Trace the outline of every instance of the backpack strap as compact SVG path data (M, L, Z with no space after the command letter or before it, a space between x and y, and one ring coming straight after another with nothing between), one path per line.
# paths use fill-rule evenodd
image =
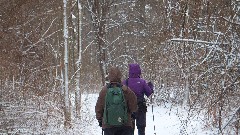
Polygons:
M106 86L107 84L107 89L110 88L111 88L111 83L107 83Z
M126 86L128 86L128 79L130 78L127 78L126 81Z
M112 83L108 83L107 86L107 88L112 88L115 84L117 87L121 87L124 86L120 83L117 83L113 82Z

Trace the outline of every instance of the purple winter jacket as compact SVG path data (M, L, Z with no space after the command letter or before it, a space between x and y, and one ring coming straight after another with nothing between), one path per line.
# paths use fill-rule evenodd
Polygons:
M153 89L150 87L148 85L146 81L147 80L145 80L140 77L141 73L141 69L139 65L140 64L129 64L129 77L128 79L123 81L123 84L127 85L136 95L138 99L139 100L143 100L144 98L144 94L148 97L153 93Z

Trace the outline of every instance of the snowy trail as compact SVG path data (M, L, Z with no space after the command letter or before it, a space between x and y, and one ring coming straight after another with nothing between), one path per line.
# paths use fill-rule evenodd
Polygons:
M188 113L179 107L173 107L171 110L168 108L160 106L154 106L153 109L153 113L152 110L152 105L148 106L147 119L146 135L209 135L213 134L208 131L203 131L201 122L199 119L188 121L187 125L186 127L185 121ZM78 128L83 129L80 131L82 135L100 135L102 134L101 129L98 125L98 124L95 118L95 104L97 100L97 94L90 94L82 97L84 106L82 108L82 119L81 126ZM137 135L137 130L135 130L135 134L133 135ZM153 114L154 116L154 122L153 119ZM154 131L154 127L155 125L155 129Z

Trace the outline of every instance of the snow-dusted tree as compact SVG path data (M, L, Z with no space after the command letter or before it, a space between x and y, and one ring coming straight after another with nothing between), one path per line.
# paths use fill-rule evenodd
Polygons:
M76 82L75 99L76 113L78 118L80 116L81 102L81 97L80 80L81 74L80 74L82 63L82 37L81 39L82 33L82 8L80 0L77 0L78 22L77 27L78 33L77 31L78 39L77 37L78 45L78 53L77 64L76 62L77 66L77 71Z
M130 0L91 0L81 1L82 7L82 14L79 7L80 0L68 0L67 26L69 31L68 36L63 36L62 9L63 5L62 1L54 0L34 0L30 1L18 0L1 0L0 8L1 14L0 39L0 59L1 99L5 102L17 102L9 108L4 105L0 110L14 110L13 106L18 105L22 114L25 114L20 121L16 118L11 122L10 115L1 115L1 121L6 117L8 124L23 125L32 129L33 133L47 133L46 129L36 127L57 127L62 121L63 111L68 95L75 93L76 97L75 105L77 114L80 114L80 94L84 90L88 91L99 90L104 81L107 67L113 65L122 66L123 69L127 69L127 64L131 62L138 62L143 68L143 74L146 79L152 80L155 85L156 102L166 101L182 105L184 98L192 114L196 111L205 112L206 116L204 120L207 126L217 127L220 134L240 131L236 128L239 122L239 51L239 38L240 34L239 21L239 0ZM27 106L32 106L43 113L31 114L22 112L29 111ZM68 51L68 55L64 55L64 51ZM128 70L123 70L126 76Z
M239 60L238 54L240 48L236 46L239 36L236 28L240 26L228 22L234 22L236 19L236 14L234 10L234 2L227 1L221 0L223 1L181 1L181 5L187 10L179 10L184 11L181 15L187 15L181 19L180 33L179 37L170 39L172 42L166 47L170 52L175 51L170 56L174 61L172 62L177 63L174 71L182 71L180 72L176 72L179 80L183 79L180 84L184 86L185 96L185 101L189 101L189 107L200 106L207 108L208 115L215 126L217 125L220 134L226 133L230 133L229 129L230 128L223 130L223 124L229 117L229 112L227 110L229 109L236 113L235 108L238 108L235 102L240 100L230 93L240 92L237 90L239 86L237 79ZM186 18L188 15L188 21ZM205 112L205 109L201 110Z
M105 32L107 15L109 8L111 1L110 1L92 0L91 3L89 0L89 2L91 5L91 17L93 25L93 31L95 35L96 40L98 61L101 75L102 79L102 85L105 85L106 67L106 45L104 40L106 31Z
M76 0L72 0L72 7L75 7L76 11L74 10L71 11L71 19L70 24L72 24L71 36L72 42L71 43L72 48L71 52L72 62L72 69L71 67L72 72L71 79L70 81L74 79L75 82L74 82L73 86L75 86L74 90L74 99L75 104L74 108L76 116L77 117L81 116L80 115L81 103L81 85L80 80L81 82L81 76L82 58L82 27L82 8L80 0L74 1Z
M70 128L71 126L71 116L70 103L69 90L68 69L68 37L68 15L67 10L68 0L63 0L63 30L64 36L63 34L64 40L64 125L66 129Z

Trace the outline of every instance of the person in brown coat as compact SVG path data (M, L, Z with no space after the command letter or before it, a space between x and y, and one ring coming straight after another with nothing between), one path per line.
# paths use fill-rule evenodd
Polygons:
M119 127L118 125L117 127L106 125L103 120L103 116L105 103L105 96L107 92L107 85L105 85L100 92L97 101L95 108L96 118L98 120L100 128L101 126L104 132L104 135L132 135L132 130L133 126L131 120L131 114L137 110L137 98L133 91L125 85L122 85L122 88L125 99L127 104L128 110L128 122L121 126ZM118 68L117 67L113 67L109 69L109 73L108 78L110 82L111 85L114 85L121 84L122 81L121 80L122 74Z

